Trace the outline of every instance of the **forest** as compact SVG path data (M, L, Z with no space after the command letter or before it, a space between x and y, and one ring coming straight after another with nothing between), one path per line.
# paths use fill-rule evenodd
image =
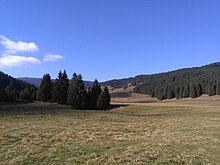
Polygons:
M143 94L147 94L153 97L157 97L159 100L176 98L178 99L185 98L189 97L194 98L201 96L203 94L208 94L209 96L218 95L220 94L220 63L214 63L201 67L197 67L182 69L170 72L148 75L140 75L133 78L114 80L108 81L103 83L103 85L108 85L116 87L122 87L126 88L126 86L130 83L135 87L133 91L134 92Z
M73 109L106 109L109 107L111 98L110 97L109 91L107 87L105 87L102 89L98 81L96 78L91 87L86 87L83 80L81 75L74 73L72 78L73 79L69 80L66 72L65 70L62 72L60 71L55 81L52 81L50 74L45 74L42 79L39 88L38 88L23 81L14 78L0 71L0 102L13 102L11 103L20 102L24 103L27 102L32 102L36 100L46 102L56 102L60 104L66 104L70 105Z

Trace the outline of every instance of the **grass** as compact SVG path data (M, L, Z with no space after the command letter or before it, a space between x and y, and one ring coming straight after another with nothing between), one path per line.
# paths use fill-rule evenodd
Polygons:
M0 164L219 164L220 160L220 103L219 99L213 98L206 98L202 99L198 99L178 101L168 101L156 103L131 105L114 109L110 111L75 111L66 106L49 103L40 103L9 105L0 105Z

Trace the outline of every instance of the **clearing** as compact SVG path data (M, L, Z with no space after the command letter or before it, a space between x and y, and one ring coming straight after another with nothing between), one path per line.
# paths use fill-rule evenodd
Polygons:
M220 96L211 97L203 96L196 99L170 100L158 102L159 101L150 101L138 103L124 103L120 107L119 103L115 103L118 107L109 111L93 111L95 110L79 111L73 110L68 106L49 103L36 102L31 104L0 105L0 164L209 164L219 164L220 160ZM114 97L113 101L118 101ZM130 99L125 97L121 99ZM119 98L118 102L122 102Z

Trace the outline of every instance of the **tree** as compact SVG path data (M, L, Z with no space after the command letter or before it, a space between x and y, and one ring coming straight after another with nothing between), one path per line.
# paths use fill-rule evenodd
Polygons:
M41 81L40 87L39 87L37 96L38 100L42 101L46 101L44 102L51 100L52 88L52 83L51 78L49 74L45 74L43 77L43 79Z
M33 100L32 95L33 93L30 88L26 87L25 88L25 89L20 92L20 99L25 101L32 102Z
M107 87L104 88L104 89L100 94L97 101L97 108L100 109L106 109L110 104L110 99L111 101L109 91Z
M185 98L189 97L189 86L187 85L184 86L183 94L183 98Z
M192 85L191 83L190 88L190 97L192 98L196 98L196 96L197 98L196 89L193 83Z
M176 99L180 99L180 90L179 86L176 86L175 91L175 95Z
M202 91L202 87L199 82L198 84L197 82L196 88L195 86L196 90L196 93L197 97L201 96L203 92Z
M97 79L95 79L91 88L91 94L89 96L89 100L91 101L89 101L91 105L87 105L90 107L88 108L96 109L97 107L97 101L101 92L102 92L102 90Z
M220 95L220 80L218 80L217 83L216 90L216 94L219 95Z
M66 104L67 102L67 96L68 92L69 80L65 70L64 71L64 72L59 71L57 79L56 79L53 87L52 96L52 100L61 104Z
M83 83L82 76L80 75L76 75L78 74L74 73L70 83L68 93L68 97L67 101L69 105L75 109L85 109L86 107L87 99L86 95L87 95L85 88L84 81Z
M208 87L208 95L211 96L215 95L215 87L213 83L209 82Z
M9 82L11 83L4 89L4 101L8 102L12 102L16 101L16 100L18 96L18 92L15 87L13 82Z

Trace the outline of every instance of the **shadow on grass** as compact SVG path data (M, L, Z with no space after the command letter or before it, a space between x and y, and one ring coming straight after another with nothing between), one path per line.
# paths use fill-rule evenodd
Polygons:
M63 105L55 103L47 102L35 102L33 103L0 103L0 117L3 116L8 116L27 115L57 115L69 113L73 113L94 112L101 112L105 110L96 110L92 109L78 110L73 109L68 105ZM113 104L109 106L105 111L109 111L115 109L127 106L129 105L121 104Z
M107 110L111 110L120 108L128 106L128 104L111 104L107 109Z

